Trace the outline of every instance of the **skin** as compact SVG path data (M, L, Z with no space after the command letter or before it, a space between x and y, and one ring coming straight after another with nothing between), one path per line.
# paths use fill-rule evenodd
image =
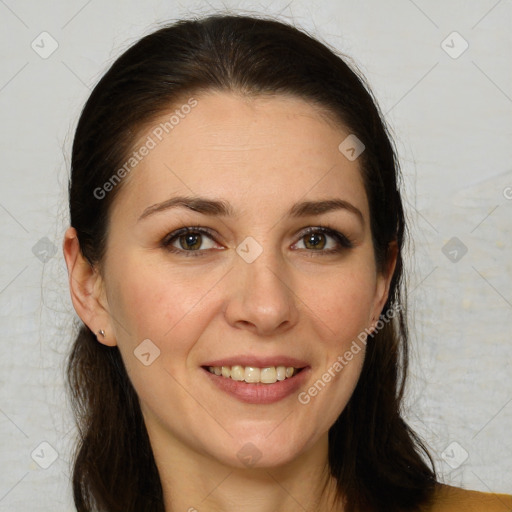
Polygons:
M285 96L246 98L228 92L197 95L198 104L127 176L111 210L106 256L99 266L90 267L81 256L74 228L67 229L63 249L70 277L71 296L78 315L95 332L104 328L106 337L98 336L98 342L118 346L140 401L163 487L167 512L188 510L282 512L298 508L308 511L332 509L334 484L327 476L328 431L346 405L358 381L364 357L364 348L306 405L299 403L296 393L272 405L243 403L212 386L201 367L206 361L238 354L269 356L284 354L306 360L311 367L304 390L312 386L360 334L376 322L386 301L396 258L395 250L384 272L377 272L369 222L369 207L357 160L349 161L337 148L350 131L327 120L316 107L300 99ZM177 207L138 219L148 207L180 195L221 199L231 204L234 216L212 216ZM160 244L166 235L184 226L204 226L214 231L214 241L203 235L200 256L188 256L176 238L173 245L183 251L175 254ZM296 202L343 198L360 211L362 219L345 208L295 219L287 214ZM342 248L331 235L320 236L320 249L307 244L303 229L326 224L351 239L354 247ZM238 255L236 247L249 235L262 247L262 253L250 264ZM160 356L145 367L133 352L147 338L160 349ZM250 442L261 456L250 468L236 456ZM151 132L151 127L139 137L144 141ZM339 247L335 254L324 250Z

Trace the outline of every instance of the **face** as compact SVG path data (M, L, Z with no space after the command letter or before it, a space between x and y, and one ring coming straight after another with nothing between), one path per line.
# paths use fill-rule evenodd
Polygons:
M112 206L106 255L102 269L103 289L110 320L110 338L116 341L140 401L150 437L236 467L244 465L243 455L253 455L255 466L274 466L292 461L319 443L346 405L358 381L364 357L364 345L340 371L331 370L361 333L377 319L385 302L389 277L377 273L371 236L368 203L357 159L350 162L337 147L351 133L327 121L314 106L300 99L282 96L244 99L228 93L211 93L196 96L197 105L159 142L153 128L169 119L171 113L165 113L140 137L144 143L150 135L157 143L131 172ZM302 369L288 379L280 366ZM209 372L208 366L225 366L222 375ZM264 379L275 383L250 382ZM331 369L329 382L324 375Z

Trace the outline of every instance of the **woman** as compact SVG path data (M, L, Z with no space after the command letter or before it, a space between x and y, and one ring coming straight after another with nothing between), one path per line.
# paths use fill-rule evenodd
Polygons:
M512 497L466 491L438 484L429 453L399 414L408 362L402 260L405 228L395 151L375 103L364 82L333 51L304 33L276 21L234 16L214 16L196 21L183 21L144 37L117 60L94 89L81 114L73 145L70 190L71 223L63 244L73 304L83 322L69 359L68 376L80 433L73 473L74 500L78 511L386 511L511 510Z

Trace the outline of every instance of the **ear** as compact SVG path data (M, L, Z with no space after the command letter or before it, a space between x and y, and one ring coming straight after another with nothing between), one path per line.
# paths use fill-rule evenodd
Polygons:
M389 295L390 284L395 270L398 253L398 247L395 239L388 244L387 261L385 267L382 271L377 273L377 282L374 306L371 318L373 325L377 322L381 314Z
M85 324L97 335L98 341L105 345L113 346L117 344L114 336L114 332L111 326L111 317L108 310L108 303L106 297L103 280L97 268L91 265L84 257L81 252L75 228L71 227L66 230L63 243L63 251L68 271L70 294L75 311ZM101 329L105 332L104 336L98 333Z

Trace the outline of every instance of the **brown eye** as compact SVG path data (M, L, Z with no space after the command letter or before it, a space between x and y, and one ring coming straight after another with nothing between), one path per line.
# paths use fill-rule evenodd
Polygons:
M307 249L324 249L326 242L324 233L311 233L303 237L304 243Z
M219 249L222 247L216 247L216 243L213 235L207 228L191 227L186 227L177 230L167 235L161 242L161 246L170 252L179 253L186 255L204 255L209 249Z
M181 249L188 250L196 250L201 247L202 239L202 234L194 234L190 233L188 234L179 236L178 240Z
M341 233L331 228L322 227L312 227L305 230L297 243L292 247L295 249L301 249L306 250L311 253L317 252L320 254L328 254L337 253L353 247L352 241L347 237Z

